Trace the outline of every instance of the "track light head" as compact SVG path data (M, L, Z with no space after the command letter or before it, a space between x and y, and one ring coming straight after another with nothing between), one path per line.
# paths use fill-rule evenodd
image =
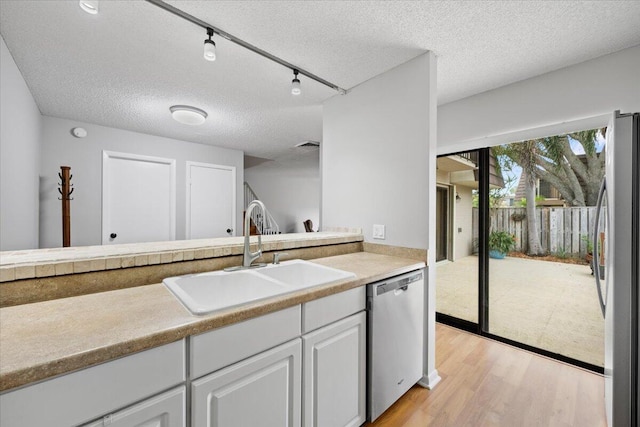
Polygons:
M291 93L294 95L299 95L301 94L301 90L300 81L297 77L299 73L300 72L296 69L293 70L294 75L294 79L292 81Z
M214 32L212 28L207 28L207 32L208 38L204 40L204 59L211 61L215 61L216 57L216 47L215 43L212 39Z

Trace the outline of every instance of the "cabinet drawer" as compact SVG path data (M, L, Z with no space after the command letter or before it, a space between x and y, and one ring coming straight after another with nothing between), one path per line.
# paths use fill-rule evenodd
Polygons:
M309 332L326 325L349 316L365 309L366 301L366 286L360 287L322 298L303 304L302 313L303 318L302 327L303 333Z
M301 320L301 309L299 305L293 307L231 325L192 337L190 348L190 359L191 365L190 378L194 379L212 372L300 336Z
M81 424L124 407L177 385L185 381L185 353L184 340L176 342L125 357L0 395L0 423L3 427L48 425L57 426Z
M186 394L185 385L178 388L151 398L125 409L109 415L83 427L103 427L107 426L114 427L185 427L186 425L186 407L185 398Z

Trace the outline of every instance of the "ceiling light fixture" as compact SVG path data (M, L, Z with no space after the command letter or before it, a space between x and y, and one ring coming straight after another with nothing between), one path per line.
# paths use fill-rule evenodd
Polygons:
M291 93L294 95L300 95L301 93L300 81L298 78L299 71L296 69L293 70L294 78L292 81Z
M210 28L207 28L207 32L208 38L204 40L204 59L211 61L215 61L216 57L216 45L212 38L214 34L214 30Z
M99 1L97 0L80 0L79 3L80 8L86 12L94 15L98 13L99 11Z
M207 118L208 114L204 111L195 107L183 105L175 105L170 107L170 111L174 120L187 125L200 125L204 123L206 118Z
M297 70L300 74L339 92L344 95L348 92L339 86L324 79L312 73L294 65L259 48L236 37L216 27L161 0L145 0L148 2L183 19L201 27L207 30L211 29L216 34L236 44L279 64L293 71Z

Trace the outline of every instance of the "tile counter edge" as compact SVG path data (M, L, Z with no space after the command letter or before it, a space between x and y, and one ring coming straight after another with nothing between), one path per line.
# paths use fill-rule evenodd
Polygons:
M17 251L0 251L0 282L74 274L195 260L201 260L242 254L244 237L223 238L113 245L42 249ZM297 233L262 236L264 252L365 241L362 234L345 232L319 232L317 233ZM252 236L252 245L256 244L257 238Z

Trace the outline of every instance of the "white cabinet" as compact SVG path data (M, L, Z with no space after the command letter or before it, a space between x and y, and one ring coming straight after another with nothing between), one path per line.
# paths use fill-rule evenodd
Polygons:
M46 426L67 426L85 423L184 383L185 379L185 340L175 342L148 350L12 391L0 395L0 423L1 427Z
M300 426L301 416L301 340L297 338L289 342L249 358L192 382L192 426L197 427L213 426L220 427L293 427Z
M84 426L88 427L186 427L185 394L185 386L180 387L149 399L113 414L108 415L99 420Z
M366 286L359 287L321 298L303 304L302 309L302 333L307 333L336 321L340 320L365 309L366 305Z
M359 426L366 421L366 316L364 311L329 325L303 336L303 427L313 427Z
M195 379L287 342L301 336L301 309L300 304L292 307L233 324L198 335L192 337L190 341L190 378Z

